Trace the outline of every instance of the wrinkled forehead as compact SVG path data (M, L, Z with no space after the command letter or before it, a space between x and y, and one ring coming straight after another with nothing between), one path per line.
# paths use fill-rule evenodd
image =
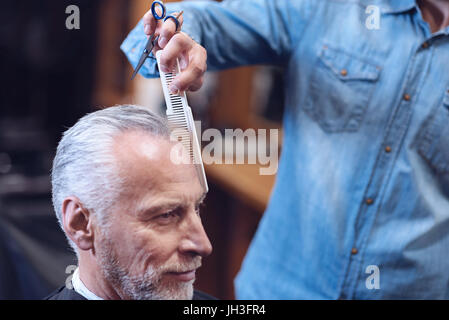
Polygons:
M199 182L194 166L186 161L180 161L179 154L179 143L173 143L167 138L155 136L144 132L136 131L130 131L121 134L116 137L114 145L114 152L117 163L118 173L126 187L134 189L135 193L141 189L146 191L158 192L185 193L190 191L195 194L197 185L199 190L201 188ZM201 193L201 189L197 192Z

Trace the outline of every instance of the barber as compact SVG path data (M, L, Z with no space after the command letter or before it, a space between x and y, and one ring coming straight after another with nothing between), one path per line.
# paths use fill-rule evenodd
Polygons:
M156 22L148 12L123 43L121 48L135 66L149 34L158 33L163 65L168 71L179 57L183 70L173 83L172 91L196 90L201 87L207 62L209 70L220 70L244 65L267 64L283 67L286 81L283 152L276 183L271 199L236 280L237 298L245 299L325 299L449 298L449 261L446 257L449 246L449 34L449 0L382 0L374 1L237 0L218 2L201 1L167 4L169 10L179 12L183 9L182 32L178 32L174 21ZM148 59L140 73L146 77L158 77L155 62Z

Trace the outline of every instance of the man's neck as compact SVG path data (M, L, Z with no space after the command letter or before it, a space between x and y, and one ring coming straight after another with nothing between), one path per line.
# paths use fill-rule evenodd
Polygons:
M431 29L432 33L434 33L449 26L449 0L419 0L418 4L421 10L423 18L429 25Z
M86 288L93 293L99 297L106 300L120 300L121 298L114 288L110 284L104 277L98 265L86 262L80 256L79 263L79 273L80 279Z

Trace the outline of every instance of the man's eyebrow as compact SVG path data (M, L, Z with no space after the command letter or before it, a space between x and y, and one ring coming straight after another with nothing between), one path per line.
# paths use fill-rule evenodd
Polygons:
M176 202L169 202L171 203L156 204L148 207L142 208L138 210L138 214L140 215L155 214L164 211L168 211L176 209L183 206L181 205L183 204Z
M173 202L156 204L149 207L139 209L138 212L139 215L153 214L164 211L174 210L178 208L185 207L185 203L175 201ZM195 205L198 206L203 202L206 197L207 193L203 193L200 197L196 202Z

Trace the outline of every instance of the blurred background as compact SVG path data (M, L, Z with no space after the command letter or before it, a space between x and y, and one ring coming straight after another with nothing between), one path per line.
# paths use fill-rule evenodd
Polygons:
M41 299L63 284L73 271L76 260L58 226L51 203L50 171L57 144L63 131L74 124L84 114L102 108L119 104L137 104L161 111L165 108L159 79L144 79L140 75L131 83L132 68L119 48L128 33L149 8L151 0L1 0L0 5L0 67L1 72L0 99L0 299ZM212 255L206 259L197 276L196 288L222 299L234 299L233 282L268 201L275 177L259 175L260 164L206 165L210 191L202 211L203 223L214 247ZM198 92L189 94L188 98L196 120L202 120L202 129L215 128L222 131L226 128L280 129L283 110L283 79L280 70L265 66L256 66L206 74L205 86ZM77 5L80 10L80 29L67 30L66 25L66 8L70 5Z

